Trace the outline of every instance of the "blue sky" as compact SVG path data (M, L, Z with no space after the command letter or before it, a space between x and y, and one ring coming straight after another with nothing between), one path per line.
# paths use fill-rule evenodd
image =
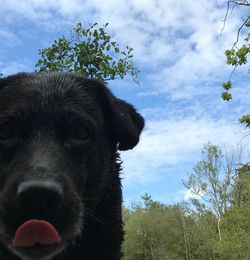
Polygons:
M218 0L107 0L70 0L1 0L0 19L0 71L6 75L22 71L34 71L34 65L38 59L38 49L47 47L56 39L63 35L68 35L78 21L87 26L96 22L102 25L109 22L108 31L121 46L129 45L134 48L134 58L136 65L141 71L141 87L137 86L129 78L112 82L108 85L116 95L134 104L145 117L146 121L146 127L142 135L140 144L133 150L122 153L123 164L124 168L123 175L124 199L127 206L132 201L138 201L141 195L147 192L155 199L167 203L174 203L188 198L190 194L183 188L182 181L192 169L195 163L200 157L200 152L203 144L209 141L228 149L236 145L243 145L248 150L249 138L244 137L246 130L238 124L238 118L243 114L249 113L249 99L250 87L248 83L248 67L238 69L233 77L233 102L225 102L220 99L221 90L220 86L222 82L228 79L231 69L225 65L224 50L231 47L236 38L237 29L241 24L243 14L239 9L235 9L228 19L222 35L220 33L226 11L226 1Z

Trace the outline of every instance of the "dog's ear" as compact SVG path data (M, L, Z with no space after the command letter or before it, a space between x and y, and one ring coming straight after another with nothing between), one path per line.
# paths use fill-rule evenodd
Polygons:
M111 128L110 129L112 137L116 143L119 150L127 150L131 149L136 146L139 141L139 137L143 129L144 125L144 119L136 110L132 105L114 96L108 88L102 82L95 80L85 80L84 85L87 85L94 96L97 96L98 102L102 107L109 123Z
M131 149L136 146L139 141L139 137L144 126L144 120L142 116L138 113L133 106L122 100L115 97L111 93L112 97L111 100L112 120L111 124L117 140L119 150L126 150Z

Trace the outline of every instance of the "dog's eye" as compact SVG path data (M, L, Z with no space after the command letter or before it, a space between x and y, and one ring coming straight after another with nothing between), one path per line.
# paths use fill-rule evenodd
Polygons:
M90 128L89 130L88 128L84 126L79 126L81 127L75 127L77 128L73 130L72 137L74 139L76 139L80 141L86 141L90 138L91 134Z
M80 149L90 144L94 136L94 130L91 124L92 123L88 123L74 122L76 123L72 123L69 125L60 129L63 138L64 146L67 148L75 148Z
M8 125L0 125L0 142L6 142L10 140L12 140L16 138L16 133L15 128L12 127Z

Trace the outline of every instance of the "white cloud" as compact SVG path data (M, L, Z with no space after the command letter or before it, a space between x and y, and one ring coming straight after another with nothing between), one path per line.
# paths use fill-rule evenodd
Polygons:
M186 201L190 201L188 200L195 198L195 199L199 199L201 198L197 195L193 195L195 194L191 192L193 191L187 189L183 189L179 191L178 191L176 196L175 197L175 201L176 203Z
M227 122L223 120L216 120L209 118L201 118L201 119L190 116L185 118L176 120L174 119L147 121L147 126L141 137L140 143L133 151L129 151L122 154L122 158L124 159L124 184L128 186L135 186L139 184L147 184L153 181L155 182L161 180L161 174L172 174L167 169L174 166L183 165L192 163L194 164L199 158L201 149L204 143L210 141L215 144L225 147L233 145L238 145L242 137L240 134L240 130L239 126ZM185 173L179 173L182 177Z

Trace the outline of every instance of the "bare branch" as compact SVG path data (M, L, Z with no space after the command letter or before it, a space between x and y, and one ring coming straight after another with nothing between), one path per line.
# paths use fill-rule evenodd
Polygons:
M225 26L227 19L229 11L230 6L230 2L228 0L227 5L227 9L223 22L223 26L220 32L220 36L221 35L225 28Z
M227 10L224 18L222 22L223 22L223 26L220 32L220 36L221 35L225 28L226 22L229 15L230 7L232 5L230 14L231 13L232 13L234 8L237 6L250 6L250 3L247 1L227 1ZM247 21L246 20L242 26L243 27ZM238 36L240 32L242 28L238 31ZM249 20L249 17L248 18Z
M232 3L239 6L250 6L250 3L247 1L242 0L240 1L229 1L227 2Z
M237 144L238 145L240 145L244 139L250 136L250 131L246 131L248 132L243 133L243 136Z
M233 45L233 49L235 47L239 40L240 33L243 28L248 21L249 21L250 17L250 14L245 20L243 23L239 28L237 34L237 38L234 44Z
M231 80L231 79L233 75L233 74L238 66L239 65L235 65L233 69L230 74L229 79L230 82Z

